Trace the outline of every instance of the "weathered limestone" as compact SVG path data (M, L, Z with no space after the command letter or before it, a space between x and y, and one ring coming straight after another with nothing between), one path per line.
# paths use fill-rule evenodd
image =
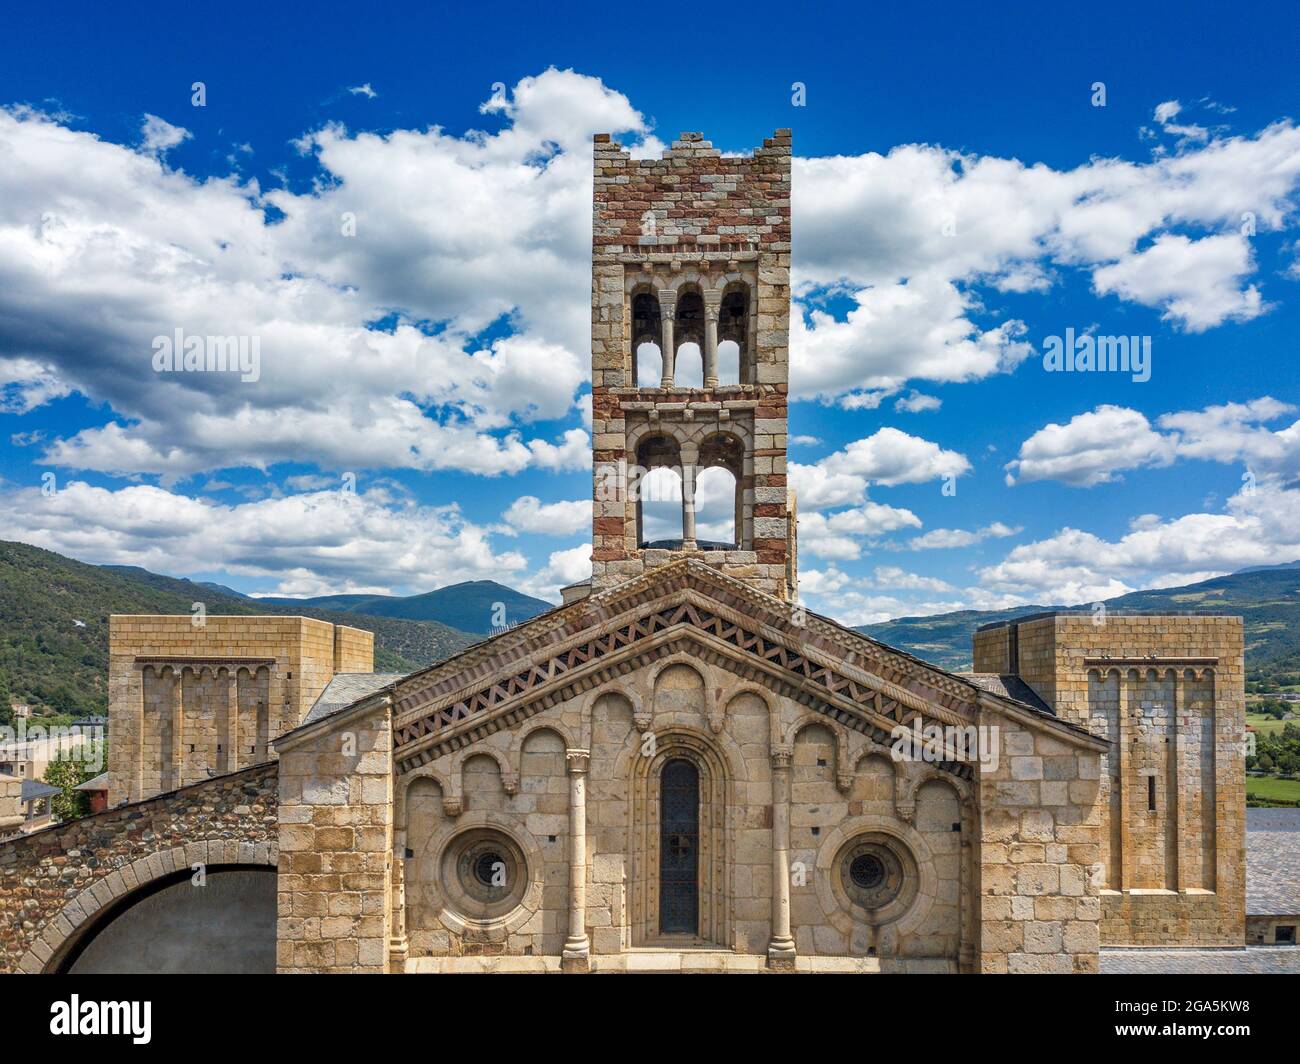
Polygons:
M973 642L976 672L1018 675L1065 720L1078 724L1111 744L1099 767L1100 849L1097 874L1102 912L1102 941L1114 945L1241 945L1245 915L1244 664L1242 618L1210 615L1130 615L1087 611L1041 615L980 629Z
M386 972L389 964L391 903L393 887L393 791L390 705L385 698L373 698L329 718L325 724L309 724L277 740L280 809L277 967L280 972Z
M373 633L303 617L205 616L200 623L188 616L113 615L110 619L109 711L112 741L109 746L109 804L134 801L271 759L270 740L299 724L332 677L338 672L370 672L373 668Z

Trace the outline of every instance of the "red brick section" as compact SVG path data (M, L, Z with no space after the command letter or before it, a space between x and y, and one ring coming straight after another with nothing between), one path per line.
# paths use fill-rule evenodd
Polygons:
M208 842L222 842L237 855L239 844L275 844L277 835L277 801L276 764L260 765L15 839L0 844L0 972L15 972L24 957L41 938L46 925L82 892L142 859L184 848L206 848ZM120 885L114 884L113 896L121 895Z

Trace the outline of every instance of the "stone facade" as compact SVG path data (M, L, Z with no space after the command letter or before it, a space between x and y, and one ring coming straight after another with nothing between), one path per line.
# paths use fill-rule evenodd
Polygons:
M271 755L271 740L300 723L331 678L338 672L370 672L373 668L373 633L303 617L207 616L197 625L192 617L119 615L110 617L109 710L112 741L109 745L109 803L135 801L207 778L265 762Z
M793 513L786 480L790 238L791 131L779 130L749 157L725 157L698 133L684 133L659 160L635 160L606 134L595 136L592 301L592 383L594 470L593 587L606 588L679 556L693 556L784 599L794 594ZM696 486L705 469L727 469L736 484L732 542L706 541L696 533ZM680 482L682 509L681 537L650 546L641 505L645 474L663 468L671 469ZM700 350L702 388L681 384L678 358L685 343ZM658 350L661 370L656 386L638 387L637 358L643 344ZM737 378L728 380L720 367L719 345L735 344Z
M848 959L884 971L1096 971L1100 909L1090 872L1098 847L1098 764L1105 745L1085 732L813 617L694 559L683 558L536 619L284 737L281 742L281 962L283 970L381 970L373 909L386 888L389 908L388 971L483 958L583 971L663 950L753 957L778 971L819 959ZM979 778L972 763L896 755L893 732L926 721L1003 733L1002 767ZM686 764L693 796L686 836L666 833L669 766ZM670 873L676 847L692 857L686 897ZM369 957L331 952L352 939L368 944ZM391 831L391 864L370 848Z
M1244 676L1242 619L1222 616L1134 615L1053 613L985 628L975 634L974 661L976 672L1018 675L1063 719L1084 727L1111 745L1102 761L1099 799L1101 844L1095 877L1101 890L1103 942L1109 945L1239 945L1243 942L1245 909Z

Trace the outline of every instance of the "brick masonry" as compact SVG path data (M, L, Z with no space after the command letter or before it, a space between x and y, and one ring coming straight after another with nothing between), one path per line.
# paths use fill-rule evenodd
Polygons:
M783 599L794 593L793 513L786 478L790 238L790 130L779 130L749 157L726 158L698 133L685 133L657 160L635 160L606 134L595 136L592 301L593 444L594 452L593 587L610 586L682 555L691 555ZM684 498L682 542L667 549L646 549L637 499L638 471L664 466L678 471ZM700 471L719 465L736 479L735 542L719 550L694 537L693 486ZM694 341L702 352L703 388L685 388L676 383L674 371L678 347ZM635 353L642 342L654 342L662 354L663 372L657 387L638 388ZM721 339L738 343L739 381L719 381L716 350Z

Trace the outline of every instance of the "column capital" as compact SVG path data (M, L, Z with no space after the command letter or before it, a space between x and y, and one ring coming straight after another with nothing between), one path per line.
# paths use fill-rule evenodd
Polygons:
M771 751L771 766L775 769L789 769L791 764L793 751L791 744L773 744Z
M567 772L571 775L583 775L587 773L589 768L590 751L586 749L566 749L565 754Z
M703 300L706 311L712 310L715 314L720 308L723 292L719 289L705 289L702 293Z
M666 306L675 307L678 295L677 291L672 288L661 287L656 289L656 296L660 304L661 310Z

